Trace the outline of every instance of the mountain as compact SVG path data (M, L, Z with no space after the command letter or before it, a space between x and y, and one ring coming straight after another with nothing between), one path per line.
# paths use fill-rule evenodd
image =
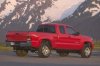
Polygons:
M78 29L78 31L86 35L88 35L95 39L96 40L100 40L100 34L99 36L100 32L100 0L87 0L83 3L82 3L74 13L68 17L64 19L63 18L63 22L71 25Z
M0 11L0 42L4 42L5 38L6 32L11 31L33 31L37 28L38 24L45 23L49 23L54 22L54 23L58 22L56 23L61 23L68 24L74 26L77 30L78 28L79 32L83 33L83 34L91 36L95 39L99 40L100 38L99 33L100 35L99 27L100 29L99 25L100 21L100 0L3 0L5 1L1 4Z
M56 20L60 20L72 14L73 12L74 14L74 12L83 1L84 3L84 0L73 0L75 1L71 0L6 0L1 4L0 11L0 40L3 41L5 40L5 36L6 32L11 31L25 31L34 30L37 26L38 24L43 23L50 23ZM70 13L69 15L65 14L67 15L62 14L66 12L66 13Z

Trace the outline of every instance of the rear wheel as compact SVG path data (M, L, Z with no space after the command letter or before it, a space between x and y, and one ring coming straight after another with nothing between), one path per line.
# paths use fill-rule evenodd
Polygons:
M50 42L48 41L42 41L41 47L38 49L38 53L39 57L43 57L44 58L49 57L51 53L51 49Z
M64 50L57 50L56 52L60 55L58 56L64 57L69 55L69 52Z
M22 50L18 49L17 51L16 49L16 55L22 57L26 56L28 54L28 50Z
M91 55L92 49L89 44L86 44L82 50L81 53L81 57L84 58L89 58Z

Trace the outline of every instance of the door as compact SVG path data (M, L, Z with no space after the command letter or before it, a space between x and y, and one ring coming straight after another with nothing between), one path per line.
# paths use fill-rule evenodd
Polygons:
M67 45L66 43L66 39L69 37L66 35L65 27L61 25L60 27L59 25L59 32L58 39L56 43L56 48L63 49L65 49Z
M63 49L67 49L71 50L72 48L72 50L77 49L80 47L80 35L78 34L77 33L73 28L64 26L59 26L59 34L58 39L56 43L56 48Z
M66 38L66 48L74 50L72 49L79 49L80 47L80 43L81 39L80 41L81 37L80 34L71 27L67 27L65 28L66 30L66 36L69 36L67 37Z

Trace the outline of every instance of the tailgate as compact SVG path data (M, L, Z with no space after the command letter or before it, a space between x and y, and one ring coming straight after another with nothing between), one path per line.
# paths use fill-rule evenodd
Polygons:
M27 39L29 32L8 32L6 36L6 40L9 41L27 41Z

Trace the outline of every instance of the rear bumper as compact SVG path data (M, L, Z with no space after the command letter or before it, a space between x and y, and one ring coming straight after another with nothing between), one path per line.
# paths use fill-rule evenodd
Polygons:
M6 41L6 46L9 47L16 47L14 46L21 47L31 47L31 42L30 41L24 42L16 42L10 41Z

